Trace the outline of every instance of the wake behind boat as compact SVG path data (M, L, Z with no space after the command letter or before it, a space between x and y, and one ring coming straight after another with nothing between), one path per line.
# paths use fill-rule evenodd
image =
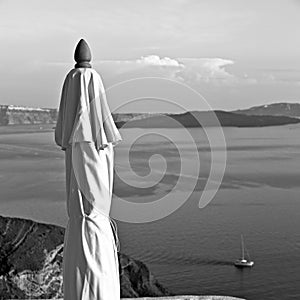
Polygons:
M243 235L241 235L241 258L235 261L234 265L239 268L250 267L252 267L254 265L254 261L251 261L250 257L247 251L247 255L248 257L246 260L245 255L245 249Z

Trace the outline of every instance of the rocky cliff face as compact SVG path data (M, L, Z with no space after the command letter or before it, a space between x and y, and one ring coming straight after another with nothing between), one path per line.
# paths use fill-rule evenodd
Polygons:
M16 218L4 217L0 216L0 299L50 299L63 297L62 280L62 268L63 248L64 228L59 226L39 223L31 220ZM120 268L121 292L122 297L157 296L169 295L166 289L159 284L145 264L137 260L131 258L124 254L119 254Z
M49 109L33 108L25 107L10 105L0 105L0 125L5 125L28 124L44 124L55 123L57 118L57 109Z

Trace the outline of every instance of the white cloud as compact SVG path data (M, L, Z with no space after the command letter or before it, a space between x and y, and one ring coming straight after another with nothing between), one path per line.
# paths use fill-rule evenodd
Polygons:
M219 77L223 78L232 77L232 75L225 70L225 67L229 65L233 65L235 63L231 60L219 58L215 58L211 59L203 59L202 62L202 66L204 70L206 70L210 77L216 78L214 77Z
M167 57L161 58L157 55L150 55L146 56L143 56L139 59L135 61L139 64L141 64L155 66L160 66L177 67L184 68L184 65L178 61L174 59Z
M243 77L239 77L229 71L227 67L234 65L234 61L229 59L219 58L179 58L161 57L157 55L146 55L148 56L143 56L138 59L126 60L114 60L98 61L96 64L103 69L103 67L110 72L112 76L121 74L133 76L158 76L180 81L188 84L195 85L202 83L207 83L217 85L233 85L241 83L248 84L252 84L254 83L252 79L244 76Z
M230 59L218 58L179 58L161 57L157 55L147 55L137 59L127 60L109 60L93 61L92 63L95 67L100 69L112 77L120 75L129 76L158 76L180 81L188 84L195 85L201 83L205 83L217 85L256 84L257 80L245 74L238 76L228 69L228 67L234 65L234 61ZM58 62L51 62L50 65L58 67L59 66L63 67L66 63Z
M226 67L234 64L234 61L228 59L218 58L182 58L181 60L184 64L185 68L174 73L174 78L189 83L197 83L201 82L223 84L232 84L237 82L237 78L232 74L226 70Z

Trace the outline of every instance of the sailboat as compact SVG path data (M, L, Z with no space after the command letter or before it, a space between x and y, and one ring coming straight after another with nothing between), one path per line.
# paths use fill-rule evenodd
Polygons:
M244 239L242 234L241 236L241 258L235 261L234 265L237 267L241 268L246 267L252 267L254 265L254 261L251 261L250 257L248 253L247 251L247 253L248 259L245 258L245 252Z

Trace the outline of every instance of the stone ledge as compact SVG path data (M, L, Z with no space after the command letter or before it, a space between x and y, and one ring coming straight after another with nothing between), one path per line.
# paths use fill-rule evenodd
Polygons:
M218 296L210 295L206 296L186 295L179 295L181 296L175 296L159 297L155 297L135 298L122 298L121 300L164 300L245 300L245 299L227 296Z
M134 298L121 298L121 300L245 300L245 299L228 296L218 296L210 295L206 296L186 295L179 295L181 296L176 296L158 297L154 297ZM53 300L51 299L35 299L38 300ZM60 299L55 299L58 300L63 300L63 298L58 298ZM14 299L6 299L9 300L16 300ZM20 300L27 300L25 299L17 299Z

